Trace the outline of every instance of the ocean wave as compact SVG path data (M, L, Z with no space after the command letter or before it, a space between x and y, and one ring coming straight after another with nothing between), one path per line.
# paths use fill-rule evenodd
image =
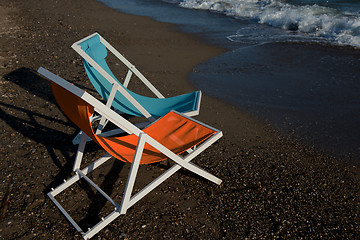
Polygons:
M259 23L274 27L307 34L312 38L318 38L325 39L330 42L345 45L360 47L360 13L355 11L350 12L325 6L321 6L316 4L310 5L296 5L277 0L188 0L176 1L182 7L187 8L207 10L219 12L231 17L252 19Z

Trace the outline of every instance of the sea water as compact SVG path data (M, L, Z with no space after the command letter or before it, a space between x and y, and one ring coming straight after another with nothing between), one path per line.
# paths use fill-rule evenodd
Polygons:
M99 0L110 7L126 13L147 16L159 21L173 23L182 30L200 36L206 41L230 49L227 53L213 58L196 66L189 76L192 83L208 95L223 99L236 106L271 124L284 133L304 139L310 145L345 156L351 154L350 158L360 164L360 5L360 1L356 0L227 0L218 1L208 0Z

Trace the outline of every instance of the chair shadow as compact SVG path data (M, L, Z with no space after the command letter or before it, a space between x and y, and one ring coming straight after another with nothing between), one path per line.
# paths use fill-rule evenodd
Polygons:
M51 91L50 85L48 80L38 75L36 71L23 67L3 76L4 79L15 84L26 91L31 97L31 102L24 106L20 106L10 102L0 102L0 118L10 127L27 138L33 141L37 144L42 144L46 149L55 166L60 169L53 181L42 190L45 195L53 188L54 188L71 176L73 163L75 155L70 155L75 152L77 147L72 144L72 140L75 136L77 132L73 134L67 134L58 129L73 127L78 128L70 121L63 120L51 116L51 109L47 111L36 107L26 107L35 102L38 104L43 104L47 102L57 105ZM85 192L92 201L88 210L88 215L79 223L83 226L97 222L99 218L99 213L106 204L107 200L101 197L101 193L95 193L91 188L86 186L80 182L80 187L84 187ZM113 185L119 177L120 172L125 164L119 161L115 161L110 171L106 175L103 182L100 187L109 195L114 191ZM55 151L59 151L66 161L62 164ZM86 151L94 150L95 144L88 144ZM55 126L59 126L60 124L61 128Z
M44 189L44 193L48 191L63 179L67 177L71 172L71 163L68 149L72 147L68 143L71 137L70 135L58 130L57 128L52 127L52 125L59 124L65 127L72 127L73 125L66 121L58 119L45 114L49 112L43 111L41 112L37 107L36 110L30 110L29 106L33 100L39 103L48 102L55 103L55 101L51 94L51 91L49 85L45 79L39 77L35 71L27 68L21 68L3 76L4 79L15 84L28 92L32 99L25 104L25 107L17 105L13 103L0 102L0 118L10 127L27 138L38 144L42 144L46 149L53 162L60 170L54 181ZM64 166L59 160L54 150L59 150L66 160ZM6 109L11 109L11 111L5 110ZM45 124L40 122L47 122Z

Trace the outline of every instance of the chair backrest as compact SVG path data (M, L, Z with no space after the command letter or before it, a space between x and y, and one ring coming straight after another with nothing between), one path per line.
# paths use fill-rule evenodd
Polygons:
M86 53L102 67L112 78L116 80L119 85L122 85L114 75L108 66L105 59L107 55L107 50L105 46L101 43L98 35L95 36L79 44L84 52ZM94 87L101 96L102 97L107 100L113 87L111 83L103 76L90 64L83 58L83 63L87 74L90 80ZM114 100L113 105L115 108L125 113L137 116L142 116L139 110L134 107L128 99L119 93L117 93ZM126 89L132 96L136 94Z
M53 93L60 107L67 117L72 121L88 136L110 154L121 161L128 162L132 162L140 132L147 133L150 137L164 146L176 154L180 154L204 141L216 133L216 130L196 122L175 112L170 112L146 128L142 131L83 90L73 85L61 78L42 68L37 71L50 79ZM103 137L95 134L93 130L90 118L94 111L104 115L117 126L122 128L127 131L129 135L117 137ZM167 158L164 154L146 142L140 164L147 164L161 161Z
M174 109L180 112L184 112L197 109L197 102L193 101L200 92L195 92L165 99L163 98L153 98L144 96L137 94L126 88L124 89L154 117L159 117L164 115ZM87 39L79 44L84 52L97 63L99 64L101 68L109 74L119 85L123 86L119 80L115 76L110 69L105 59L107 56L107 50L104 44L101 43L99 34L96 34L92 37ZM83 63L89 79L99 94L106 100L109 98L113 85L102 74L98 72L94 66L93 66L83 58ZM124 113L136 116L144 116L125 96L118 92L117 91L112 106Z

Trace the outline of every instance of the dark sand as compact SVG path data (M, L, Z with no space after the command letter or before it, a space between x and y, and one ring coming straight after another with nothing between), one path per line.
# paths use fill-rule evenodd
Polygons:
M20 1L0 0L1 47L0 52L0 107L1 151L0 174L2 180L0 186L1 212L0 239L82 239L79 235L47 197L46 193L70 175L76 147L70 142L78 130L62 114L55 103L47 81L36 75L36 68L42 66L95 94L86 76L79 57L70 47L72 43L96 31L100 33L132 62L168 97L194 90L187 80L187 74L199 63L225 51L205 44L199 39L176 31L171 25L156 22L144 17L125 15L110 9L95 1L45 0ZM119 218L99 233L99 239L271 239L275 238L296 239L360 239L359 168L314 149L310 149L290 139L286 139L271 128L256 120L248 114L219 100L204 96L200 116L195 118L224 131L224 137L193 161L222 179L224 184L216 186L185 171L179 172L130 209L126 215ZM113 209L85 184L79 184L58 199L67 201L64 206L85 229ZM119 202L129 166L114 160L102 170L91 175L104 190ZM163 165L141 166L136 189L140 188L163 171ZM89 145L85 158L90 159L104 154L96 145ZM132 82L129 87L141 93L148 94L140 83ZM115 69L117 65L112 59L109 64Z

